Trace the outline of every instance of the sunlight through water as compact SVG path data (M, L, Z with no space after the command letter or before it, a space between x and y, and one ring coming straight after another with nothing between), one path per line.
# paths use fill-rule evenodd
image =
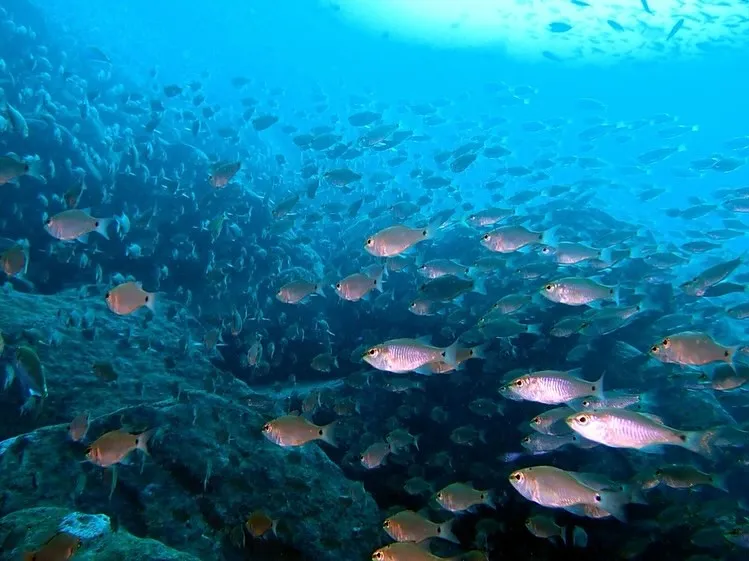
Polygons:
M719 49L735 50L745 48L749 42L749 1L740 0L479 0L322 0L348 19L387 37L424 42L437 46L454 48L477 47L498 47L519 58L545 58L553 61L610 62L626 59L666 58L703 56Z

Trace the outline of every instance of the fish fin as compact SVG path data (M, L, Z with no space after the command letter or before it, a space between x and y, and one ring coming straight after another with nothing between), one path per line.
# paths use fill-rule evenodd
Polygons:
M152 313L157 314L159 307L158 303L160 299L157 292L152 293L146 292L146 298L145 305Z
M557 236L557 232L561 225L557 225L550 228L544 231L541 235L541 243L555 247L557 246L558 242Z
M109 236L107 232L108 227L110 223L113 219L111 218L102 218L97 220L97 224L95 230L95 231L109 241Z
M149 429L140 434L136 436L136 448L142 451L149 455L148 443L158 429Z
M314 290L314 294L324 297L326 297L326 296L323 289L323 284L318 282L315 286Z
M709 459L713 455L712 443L718 433L718 429L709 429L704 431L689 431L681 433L679 436L682 441L680 445Z
M88 243L89 234L87 233L82 235L77 238L76 239L77 242L85 244Z
M623 522L627 521L625 510L625 506L628 497L622 491L599 491L597 495L600 499L596 504L609 513L617 519Z
M4 391L9 389L13 383L15 379L15 369L10 364L6 364L4 371L5 373L5 378L3 384L3 389Z
M604 371L599 378L599 379L592 383L592 387L593 395L600 399L605 399L604 394L604 379L606 372Z
M117 465L113 465L115 466L112 466L111 475L111 486L109 495L108 500L111 501L113 495L115 490L118 479L118 474Z
M457 367L459 363L458 364L457 357L457 353L460 348L459 345L459 340L457 340L452 344L443 350L443 355L444 361L451 366Z
M437 526L437 531L438 537L452 542L460 545L460 542L453 532L452 527L455 519L451 519Z
M729 492L727 485L727 474L722 474L718 475L711 476L711 485L717 489L721 490L727 493Z
M642 487L637 484L626 484L622 486L622 492L626 494L628 498L628 503L633 504L647 505L648 503L645 497L642 492Z
M372 279L374 284L374 288L380 292L381 294L384 290L383 285L383 281L385 270L385 268L383 268L382 272L376 277Z
M48 183L42 172L42 160L34 160L29 162L28 161L29 169L26 173L27 176L30 176L44 183Z
M335 428L337 424L337 421L334 421L329 424L319 428L319 438L328 444L332 446L337 448L338 445L335 439Z
M487 294L485 283L485 279L482 277L477 278L473 279L473 284L472 291L482 295L486 296Z
M526 329L526 333L537 335L542 335L542 324L529 324L531 325L526 325L527 331Z
M470 348L471 353L470 358L479 359L486 359L486 351L491 344L491 342L487 342Z

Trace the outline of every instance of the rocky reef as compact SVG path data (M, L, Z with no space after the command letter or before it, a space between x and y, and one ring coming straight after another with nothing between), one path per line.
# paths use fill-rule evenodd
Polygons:
M10 364L14 345L34 345L45 369L49 395L34 411L21 415L22 399L16 382L0 395L0 510L6 534L26 528L21 547L33 549L54 531L54 522L72 512L107 515L117 529L114 545L103 546L117 559L116 548L143 547L144 538L155 539L180 553L154 554L151 559L216 559L269 558L329 560L365 558L378 544L379 513L376 504L359 483L350 481L315 443L293 451L276 446L261 436L261 425L282 412L281 401L273 399L273 392L258 393L230 374L220 371L200 352L189 352L193 322L169 312L168 305L159 316L139 315L121 317L110 313L101 295L81 297L79 291L50 296L5 292L0 300L0 323L6 344L3 360ZM122 428L131 432L155 429L148 455L134 451L128 464L105 469L85 461L86 446L105 432ZM240 529L249 513L260 509L279 522L277 536L254 540ZM85 441L73 442L67 435L71 419L86 412L92 417ZM110 362L118 378L109 381L93 374L93 363ZM32 510L46 507L37 524Z

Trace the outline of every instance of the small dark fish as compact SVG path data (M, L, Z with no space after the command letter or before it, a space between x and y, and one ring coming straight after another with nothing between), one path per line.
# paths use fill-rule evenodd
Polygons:
M261 131L265 130L269 128L273 125L278 122L279 118L273 115L263 115L252 120L252 124L253 128L257 131Z
M561 22L552 22L549 26L549 30L553 33L563 33L571 30L573 26L572 26L567 23Z
M648 1L649 0L641 0L641 1L644 11L650 14L654 14L653 13L649 6Z
M467 153L456 158L451 162L450 167L451 171L455 173L460 173L467 169L477 158L477 153Z
M607 20L608 25L614 30L618 32L622 32L626 29L617 22L613 20Z
M668 35L666 39L667 41L674 37L677 32L683 27L685 21L684 18L680 18L674 25Z

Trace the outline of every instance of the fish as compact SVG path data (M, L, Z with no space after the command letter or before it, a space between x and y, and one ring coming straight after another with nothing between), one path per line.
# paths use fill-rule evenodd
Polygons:
M241 162L220 162L212 165L208 181L212 187L219 189L227 186L238 172L241 168Z
M718 343L707 333L686 331L667 336L651 346L649 352L650 356L662 362L691 366L702 366L718 362L733 363L734 356L741 347L727 347Z
M2 269L8 277L25 276L28 270L30 252L28 242L24 241L23 243L18 243L14 245L0 254L0 262L2 265Z
M620 490L609 490L597 489L587 485L578 478L578 474L574 472L568 472L552 466L534 466L514 471L509 475L508 479L513 488L526 499L546 507L567 509L579 506L594 506L602 509L622 521L626 520L624 506L628 501L628 497Z
M149 455L148 443L155 433L157 429L151 429L138 434L131 434L120 429L117 429L106 433L94 441L89 447L86 453L86 459L92 463L100 467L107 468L123 462L127 458L129 454L135 450L140 450Z
M590 382L576 376L579 370L565 371L546 370L529 373L516 378L500 388L500 394L523 400L547 404L562 404L581 397L593 396L603 400L603 374L598 380Z
M75 240L84 243L88 242L88 236L91 232L95 232L109 240L107 229L113 218L95 218L90 215L90 209L69 209L49 218L45 222L45 230L58 240L67 241Z
M682 431L669 427L649 414L623 409L605 409L580 412L567 417L566 422L572 430L591 441L615 448L627 448L641 450L653 449L660 446L671 445L681 447L706 456L711 454L711 443L717 434L716 430L698 431Z
M403 225L395 225L381 230L367 238L364 245L364 249L369 253L378 257L391 257L399 255L421 242L431 238L434 234L434 229L428 226L423 228L413 228Z
M602 285L592 279L576 277L569 277L546 283L539 289L539 293L552 302L575 306L587 305L602 300L613 300L618 306L619 302L619 287Z
M260 538L267 535L269 532L277 536L277 526L279 521L273 519L264 512L265 511L257 510L249 515L245 523L245 526L247 530L253 538Z
M457 482L449 485L440 490L435 497L438 504L443 508L451 512L456 513L466 511L480 505L485 505L491 508L496 508L494 501L489 492L474 489L470 484Z
M386 442L375 442L366 448L360 455L360 464L367 469L373 469L379 467L385 463L387 457L391 452L390 444Z
M432 522L415 512L408 510L403 510L387 518L383 523L383 528L390 537L398 542L412 542L419 543L432 538L441 538L459 544L459 541L452 532L452 521L448 521L440 524Z
M447 347L435 347L422 340L403 338L390 340L369 348L363 353L361 359L377 369L397 373L404 373L414 371L428 363L444 361L448 364L457 365L458 341Z
M78 536L65 532L59 532L50 537L39 549L27 552L23 554L23 561L67 561L73 557L82 545L82 541Z
M323 290L322 284L303 281L292 281L282 286L276 293L276 299L284 303L291 304L299 304L309 296L316 295L325 297Z
M12 182L23 176L28 176L43 180L40 169L40 164L36 161L29 162L20 160L10 156L0 156L0 186Z
M488 249L494 252L503 253L511 253L531 245L553 245L553 231L537 232L529 230L522 226L504 226L483 234L481 238L481 244Z
M85 439L90 423L90 413L84 413L75 417L71 422L68 428L68 434L70 439L75 442L79 442Z
M317 426L303 417L294 415L284 415L264 424L262 428L263 435L270 441L282 447L297 447L316 440L321 440L332 446L336 447L335 432L336 421L324 426Z
M129 315L141 308L146 307L154 313L157 311L157 302L158 294L145 291L140 283L129 281L114 287L105 294L105 300L110 310L118 315Z
M344 278L337 282L334 286L335 291L342 299L353 302L356 302L364 298L373 290L383 292L383 279L384 269L382 269L377 276L373 277L364 273L355 273Z

